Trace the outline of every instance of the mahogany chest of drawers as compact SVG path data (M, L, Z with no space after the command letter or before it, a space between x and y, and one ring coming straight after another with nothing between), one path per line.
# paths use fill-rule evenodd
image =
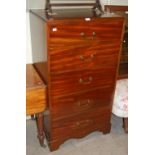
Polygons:
M36 68L46 83L48 88L48 98L49 114L44 117L45 133L49 143L50 150L55 150L66 140L70 138L80 138L94 131L100 131L104 133L109 133L111 126L110 122L111 118L111 111L119 63L120 55L120 49L122 41L124 25L124 18L116 15L106 14L98 16L90 11L84 11L80 13L62 11L55 13L50 17L42 10L31 11L30 21L31 21L32 42L33 60Z

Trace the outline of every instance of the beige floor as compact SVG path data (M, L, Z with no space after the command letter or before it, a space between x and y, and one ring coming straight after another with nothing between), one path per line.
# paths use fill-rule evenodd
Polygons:
M26 135L27 140L26 143L26 151L27 151L26 155L127 155L128 153L128 135L124 133L123 129L122 128L122 119L119 118L115 116L112 116L112 126L111 133L106 135L104 135L100 132L94 132L85 137L81 139L72 139L67 141L63 144L60 147L57 151L51 152L49 151L48 147L44 148L41 148L38 142L37 136L37 133L35 121L31 120L27 120L26 125L26 130L27 128Z

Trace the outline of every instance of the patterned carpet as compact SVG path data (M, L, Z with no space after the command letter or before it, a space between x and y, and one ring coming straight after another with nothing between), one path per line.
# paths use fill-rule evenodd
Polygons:
M27 137L26 146L26 151L27 151L26 155L127 155L128 153L128 134L125 134L123 129L122 126L122 119L117 117L113 115L111 120L112 126L111 133L109 134L104 135L100 132L94 132L85 137L81 139L72 139L67 141L63 144L60 147L57 151L51 152L50 152L48 147L44 148L40 147L37 137L37 132L36 125L35 121L31 120L27 120L26 123L26 139Z

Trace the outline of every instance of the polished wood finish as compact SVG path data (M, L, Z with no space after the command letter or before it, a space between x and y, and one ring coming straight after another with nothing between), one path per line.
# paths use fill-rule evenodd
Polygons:
M57 98L59 97L77 93L80 92L96 88L106 88L110 86L112 86L115 81L115 76L114 72L116 68L111 69L107 69L101 68L102 69L98 69L82 71L83 70L76 72L69 72L64 74L58 75L54 75L51 81L50 80L51 85L50 85L52 89L51 88L50 94L54 97L52 98Z
M40 62L38 63L34 63L33 65L36 70L38 73L41 79L44 83L46 86L48 82L48 77L47 79L48 73L47 66L47 62Z
M59 39L55 38L57 39L51 40L49 42L49 54L51 62L50 67L52 74L56 74L63 73L70 71L74 71L96 69L96 68L109 69L115 68L115 67L117 63L117 59L120 42L118 41L105 41L91 40L86 41L84 40L79 40L63 39ZM98 52L95 51L97 50Z
M46 95L46 90L43 88L42 88L35 90L31 90L27 91L26 96L26 114L29 115L41 112L45 110L46 108L46 98L45 93Z
M111 111L108 106L107 107L94 109L92 107L92 109L79 114L68 116L70 117L63 118L53 121L52 125L52 129L50 128L51 126L49 126L50 122L50 120L48 116L45 116L45 131L47 139L49 143L49 147L51 151L55 150L59 148L60 144L64 143L67 139L74 138L81 138L85 136L94 131L99 131L105 134L109 133L111 129L111 122L110 124L111 116ZM51 130L52 130L52 137L55 137L52 141L50 140Z
M109 106L110 102L111 102L113 97L112 95L108 95L113 93L113 88L108 88L108 87L106 88L102 88L89 91L85 92L82 92L72 95L58 98L58 99L53 100L52 117L53 115L52 120L56 120L68 117L73 115L77 115L78 114L83 113L92 109L101 108Z
M79 138L84 136L93 131L98 130L104 133L106 133L110 132L110 126L111 126L110 122L111 114L109 108L97 108L99 109L94 109L90 111L88 111L84 113L79 115L75 115L70 117L68 117L65 119L60 119L57 121L53 121L52 128L52 136L55 137L53 142L50 144L53 149L56 147L57 148L59 144L70 138Z
M120 57L120 49L123 37L124 25L124 18L113 14L109 15L97 16L90 12L91 16L87 16L87 20L84 13L83 15L72 14L72 18L70 18L68 13L64 10L65 15L60 16L60 13L57 17L53 16L49 21L49 17L42 16L43 13L35 11L36 17L39 17L38 20L42 19L46 22L47 38L47 78L48 94L49 114L44 119L45 131L49 146L51 151L55 150L66 140L70 138L80 138L92 132L97 130L105 133L109 133L111 128L110 120L111 118L111 112L119 63ZM38 62L40 65L42 62ZM42 73L42 70L38 71Z
M46 108L46 86L34 68L32 64L27 64L26 67L26 113L27 115L31 115L37 113L43 112Z
M43 122L43 114L41 114L45 111L46 107L46 101L47 103L46 97L47 93L46 86L43 81L42 81L40 77L35 69L32 64L27 64L26 67L26 114L29 115L34 116L34 114L36 115L38 130L38 138L41 146L44 146L44 139Z
M111 41L115 40L120 41L119 36L120 32L121 34L121 29L118 29L118 27L121 27L121 23L119 22L110 20L110 18L102 18L99 20L95 18L92 18L90 22L85 19L75 19L55 20L50 23L49 31L50 33L50 37L70 39L78 39L88 41L94 40L98 40L100 41L102 40ZM102 29L103 33L100 33ZM55 27L56 29L58 31L55 31ZM111 33L114 32L113 34ZM80 26L79 24L80 22ZM103 28L104 26L104 30Z

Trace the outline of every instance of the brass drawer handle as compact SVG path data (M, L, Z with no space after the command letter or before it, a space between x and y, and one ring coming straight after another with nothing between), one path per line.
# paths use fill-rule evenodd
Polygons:
M86 38L86 34L83 32L81 32L81 36L84 38Z
M90 57L92 61L95 57L95 54L91 54Z
M90 84L92 82L93 78L91 75L88 79L89 80L84 80L81 78L79 79L79 83L82 84Z
M75 123L76 127L85 127L89 125L93 124L93 120L85 120L81 121L78 121Z
M83 32L80 33L81 37L82 37L89 40L97 38L96 37L96 32L94 32L92 33L92 37L87 37L85 33Z
M90 106L90 102L91 103L89 99L88 99L84 101L80 101L76 104L80 107L86 107Z
M95 56L95 54L91 54L90 57L87 58L87 60L94 60ZM81 55L80 54L80 58L83 62L84 61L86 60L85 56Z
M93 39L97 38L96 37L96 32L91 33L93 34L92 40Z
M85 59L86 58L82 55L80 55L80 58L83 62Z

